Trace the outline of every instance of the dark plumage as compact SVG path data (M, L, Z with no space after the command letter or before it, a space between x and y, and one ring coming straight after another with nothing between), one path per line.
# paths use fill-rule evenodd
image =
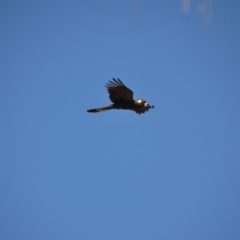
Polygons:
M114 79L114 77L112 81L111 79L106 85L106 87L108 91L110 100L114 103L109 106L100 108L90 109L86 111L95 113L113 109L119 109L132 110L139 114L143 113L151 108L154 108L154 106L150 106L145 100L141 99L134 100L133 98L133 94L132 90L131 90L124 85L120 79Z

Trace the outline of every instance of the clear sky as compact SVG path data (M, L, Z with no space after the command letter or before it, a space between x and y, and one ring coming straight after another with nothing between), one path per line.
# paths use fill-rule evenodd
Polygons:
M0 240L52 240L81 239L88 240L103 239L150 240L154 239L175 240L240 240L240 2L236 0L191 0L170 0L68 1L6 1L0 1L0 230ZM111 103L104 85L113 77L121 79L134 93L134 98L143 98L156 107L140 116L132 111L116 110L95 114L85 112L90 108L106 106Z

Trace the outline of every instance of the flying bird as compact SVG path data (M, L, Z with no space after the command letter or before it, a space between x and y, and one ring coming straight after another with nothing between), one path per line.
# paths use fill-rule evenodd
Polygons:
M109 94L110 99L113 104L110 105L106 107L104 107L92 109L87 110L87 112L95 113L115 109L133 110L134 111L139 114L144 113L150 109L150 108L154 108L154 106L150 106L145 100L141 99L134 100L133 97L133 91L124 85L122 81L119 79L114 79L113 77L113 79L109 81L106 85L107 90Z

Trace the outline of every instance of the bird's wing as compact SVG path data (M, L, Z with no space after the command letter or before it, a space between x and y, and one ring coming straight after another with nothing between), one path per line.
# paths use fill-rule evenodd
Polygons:
M143 108L133 108L129 109L132 110L136 112L138 114L142 114L149 110L150 109L146 108L142 107Z
M115 79L113 78L112 82L110 79L109 83L106 84L106 87L108 91L110 100L114 103L118 102L119 101L125 101L129 102L133 101L133 94L132 90L131 90L124 85L120 79Z

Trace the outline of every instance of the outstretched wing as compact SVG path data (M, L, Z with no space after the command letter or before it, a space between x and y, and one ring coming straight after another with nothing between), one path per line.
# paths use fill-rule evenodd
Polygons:
M133 94L132 90L131 90L124 85L120 79L115 79L113 78L112 82L110 79L109 83L106 84L106 87L108 91L110 100L114 103L121 101L130 102L134 101L133 100Z
M149 110L150 109L146 108L142 107L143 108L137 108L133 109L135 108L129 109L134 111L138 114L142 114Z

